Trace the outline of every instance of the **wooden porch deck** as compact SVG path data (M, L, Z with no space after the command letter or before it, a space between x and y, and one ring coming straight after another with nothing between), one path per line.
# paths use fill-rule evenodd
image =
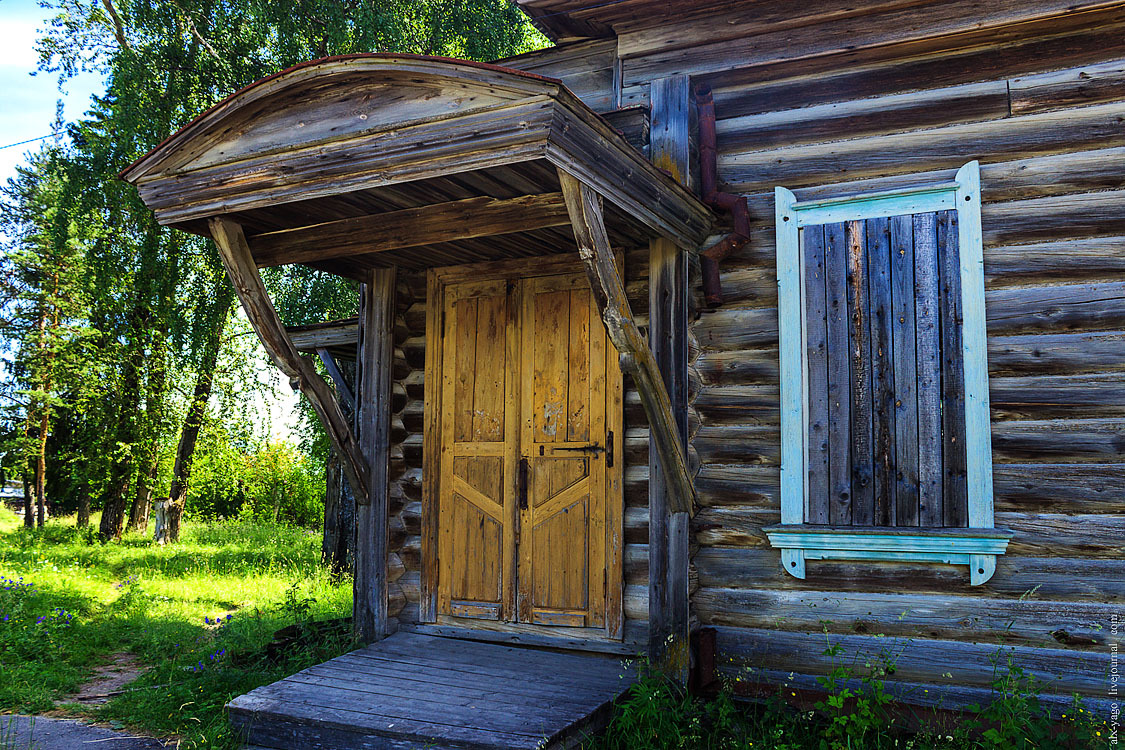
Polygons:
M400 632L382 641L308 669L234 699L228 706L231 721L253 747L297 750L411 749L570 748L606 723L611 702L633 682L635 672L613 657L564 653Z

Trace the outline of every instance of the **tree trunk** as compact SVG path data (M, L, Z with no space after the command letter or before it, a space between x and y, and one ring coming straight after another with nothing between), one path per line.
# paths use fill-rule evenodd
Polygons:
M32 499L31 482L28 474L32 474L30 464L26 471L22 474L22 478L24 501L24 524L26 528L35 528L35 520L34 507Z
M90 520L90 509L91 501L89 483L84 481L77 490L77 496L78 502L77 511L76 526L82 528L89 526Z
M45 408L40 424L40 433L36 457L35 480L36 522L37 527L42 528L45 522L46 510L45 488L46 478L46 438L49 425L49 415Z
M222 341L222 335L234 298L233 288L224 278L220 281L222 288L217 291L215 324L210 328L211 335L206 341L202 359L198 368L195 388L186 416L178 445L171 486L168 498L157 503L155 538L158 543L177 542L179 538L181 520L185 505L195 448L212 390L214 374Z

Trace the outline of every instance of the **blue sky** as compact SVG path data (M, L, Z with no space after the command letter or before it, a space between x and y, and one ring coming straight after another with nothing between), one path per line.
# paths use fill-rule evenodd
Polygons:
M65 119L72 120L79 118L86 109L92 95L103 90L103 78L98 74L84 73L66 82L63 91L59 91L57 75L49 73L30 74L36 71L38 59L35 49L35 42L47 19L54 12L39 7L37 0L0 0L0 147L51 133L57 100L63 99ZM38 148L38 142L0 149L0 183L6 183L8 178L14 175L16 166L24 161L27 153Z

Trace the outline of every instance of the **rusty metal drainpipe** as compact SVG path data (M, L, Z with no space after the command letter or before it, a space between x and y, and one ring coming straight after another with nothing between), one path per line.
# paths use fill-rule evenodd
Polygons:
M719 270L719 262L749 241L750 231L749 207L745 197L719 191L717 174L716 119L714 102L710 86L700 82L694 89L699 112L701 178L702 198L709 206L729 212L733 220L733 231L721 240L703 251L701 255L702 283L706 306L711 309L722 304L723 300Z

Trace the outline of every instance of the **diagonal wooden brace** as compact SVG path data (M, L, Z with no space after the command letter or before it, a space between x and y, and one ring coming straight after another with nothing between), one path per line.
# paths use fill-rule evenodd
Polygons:
M581 258L586 271L608 335L619 353L622 370L631 375L638 389L660 459L669 494L669 510L673 513L685 512L691 514L695 506L695 492L667 390L655 358L634 321L607 236L598 194L587 185L560 169L558 174Z
M324 426L333 447L341 458L341 462L358 504L369 504L369 468L358 443L328 385L317 372L311 361L298 353L280 321L265 289L242 228L239 224L225 217L212 217L209 221L211 235L217 246L223 263L250 322L273 362L308 399Z

